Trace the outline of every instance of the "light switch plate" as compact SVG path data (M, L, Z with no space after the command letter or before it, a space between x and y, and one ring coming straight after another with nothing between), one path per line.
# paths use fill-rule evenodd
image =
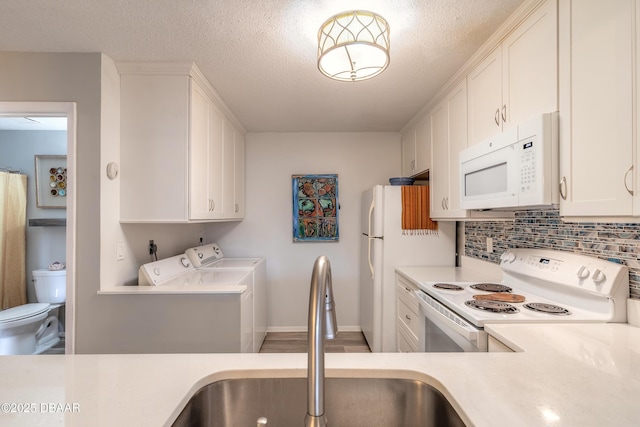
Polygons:
M487 237L486 240L487 252L489 253L493 253L493 240L491 237Z
M125 246L124 242L117 242L116 247L116 261L124 260L125 258Z

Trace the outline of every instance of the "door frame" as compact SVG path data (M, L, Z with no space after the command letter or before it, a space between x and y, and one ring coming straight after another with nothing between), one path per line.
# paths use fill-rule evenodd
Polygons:
M66 235L66 293L65 316L65 354L75 354L75 308L76 296L75 292L76 274L75 262L76 258L76 225L75 221L77 204L76 191L76 131L77 115L75 102L0 102L0 116L5 117L25 116L36 117L67 117L67 167L68 171L67 180Z

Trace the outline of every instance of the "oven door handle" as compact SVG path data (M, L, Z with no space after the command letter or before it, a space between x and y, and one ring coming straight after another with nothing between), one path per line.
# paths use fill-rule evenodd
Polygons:
M422 291L414 291L417 295L421 310L424 316L428 317L432 321L445 327L452 330L477 346L479 343L479 330L464 321L457 316L453 317L448 316L432 306L424 298L429 298L449 314L449 310Z

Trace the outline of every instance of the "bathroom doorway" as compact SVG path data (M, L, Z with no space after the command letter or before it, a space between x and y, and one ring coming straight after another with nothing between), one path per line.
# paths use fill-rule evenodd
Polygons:
M27 213L28 243L31 247L27 258L26 267L29 302L35 302L31 274L31 270L49 266L42 264L44 259L51 259L51 263L62 262L66 263L66 302L64 306L65 354L74 354L75 308L75 221L76 203L75 190L76 105L71 102L0 102L0 121L5 123L4 129L17 132L12 135L19 141L31 141L41 153L24 154L30 159L22 158L9 162L14 164L0 164L0 168L25 169L35 179L35 170L45 166L43 161L66 161L66 169L63 183L56 188L56 198L48 199L44 198L54 193L52 189L43 194L44 182L41 175L38 179L39 190L35 189L34 181L30 191L38 191L39 198L36 206L31 206ZM44 134L38 133L23 134L18 131L27 129L50 131L46 136L50 138L52 145L48 150L40 140ZM63 190L64 202L58 194L58 190ZM7 162L8 157L3 156L3 162Z

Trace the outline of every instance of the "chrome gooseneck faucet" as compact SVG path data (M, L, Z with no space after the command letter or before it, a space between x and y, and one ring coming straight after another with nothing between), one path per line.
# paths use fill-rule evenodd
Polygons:
M338 333L333 299L331 269L329 259L325 256L320 256L315 261L312 274L310 290L308 326L308 366L307 389L307 414L305 420L305 427L319 427L328 425L324 413L324 338L334 339Z

